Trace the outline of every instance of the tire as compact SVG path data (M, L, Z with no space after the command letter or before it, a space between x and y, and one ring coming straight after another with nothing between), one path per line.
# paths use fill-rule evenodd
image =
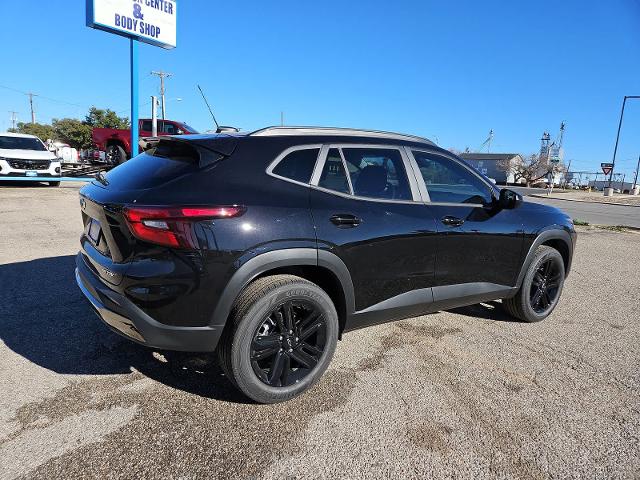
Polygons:
M549 316L558 304L563 289L565 274L564 260L557 250L548 246L539 246L536 251L534 257L527 270L520 288L514 297L502 300L503 306L510 315L526 322L538 322Z
M313 283L294 275L273 275L255 280L237 298L228 321L227 327L218 347L218 355L221 366L227 376L246 396L259 403L275 403L292 399L310 388L323 375L333 356L338 338L339 324L335 307L327 293ZM289 332L279 326L285 326L284 308L290 308L293 327ZM272 351L276 352L259 360L256 358ZM279 370L275 366L278 362L285 366ZM311 329L315 329L311 336L304 337ZM272 362L268 371L262 369L263 364L268 366ZM306 366L300 363L300 359L310 363ZM282 369L282 375L277 374Z
M61 182L59 181L54 181L52 182L48 182L49 186L54 187L59 187Z
M113 144L107 147L106 156L106 161L108 164L116 166L126 162L127 158L125 150L119 145Z

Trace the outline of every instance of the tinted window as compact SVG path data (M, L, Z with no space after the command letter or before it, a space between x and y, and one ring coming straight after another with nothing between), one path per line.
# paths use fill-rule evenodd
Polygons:
M194 148L187 144L180 142L161 141L157 146L110 170L105 176L109 183L109 187L118 190L132 190L149 188L161 185L184 175L195 174L200 171L199 162L199 154Z
M141 127L140 127L142 131L152 131L152 121L148 120L146 120L141 122Z
M357 148L344 148L342 151L346 161L355 195L380 199L411 200L412 197L406 173L400 152L395 149Z
M184 131L192 134L196 134L199 133L196 129L188 125L183 123L182 126Z
M45 151L46 149L42 142L38 138L24 137L0 136L0 149L19 149L28 150Z
M321 187L344 193L350 193L349 185L340 153L338 149L333 148L329 150L318 185Z
M174 124L168 123L164 123L163 121L163 126L162 131L167 134L171 135L175 135L177 132L177 130Z
M489 187L470 171L459 163L441 156L422 152L412 151L426 185L430 198L432 202L463 203L483 204L491 201L492 197Z
M274 174L304 183L309 183L319 153L319 149L305 149L294 151L288 154L285 158L281 160L273 170Z

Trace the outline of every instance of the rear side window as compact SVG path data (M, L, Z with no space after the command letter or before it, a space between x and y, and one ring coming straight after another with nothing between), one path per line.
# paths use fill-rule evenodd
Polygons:
M367 148L342 148L349 172L355 195L370 198L396 200L411 200L412 196L402 157L399 150L393 149Z
M319 152L317 147L312 149L307 149L297 150L290 153L281 160L273 170L274 174L285 178L304 183L309 183L312 175Z
M324 188L338 192L350 194L351 193L347 177L341 155L339 149L333 148L329 150L318 184L318 186Z

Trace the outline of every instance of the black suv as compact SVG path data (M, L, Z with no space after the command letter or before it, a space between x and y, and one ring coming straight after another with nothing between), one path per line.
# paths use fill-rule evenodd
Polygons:
M153 149L101 176L81 190L80 200L85 227L77 260L76 281L103 321L119 333L139 343L161 349L208 352L217 350L222 366L231 381L254 401L269 403L290 399L310 387L326 370L342 333L367 326L500 298L510 315L528 322L542 320L556 308L571 261L577 236L570 218L555 208L524 202L519 194L506 189L500 190L462 160L425 139L409 135L348 129L271 127L250 133L182 136L162 139Z

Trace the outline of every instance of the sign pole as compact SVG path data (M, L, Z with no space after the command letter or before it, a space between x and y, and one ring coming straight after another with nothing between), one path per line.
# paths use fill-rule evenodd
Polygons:
M138 43L136 39L130 37L130 86L131 90L130 94L131 102L131 155L132 158L138 155L139 150L138 146L139 138L139 124L138 117L139 117L138 108Z

